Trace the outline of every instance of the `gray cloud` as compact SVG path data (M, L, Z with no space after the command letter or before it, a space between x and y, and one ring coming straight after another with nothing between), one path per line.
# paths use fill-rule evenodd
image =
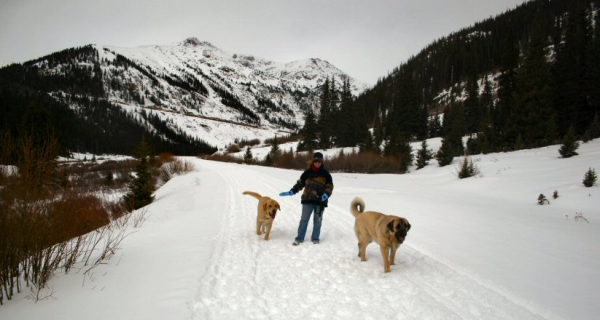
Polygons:
M170 44L192 37L209 42L226 51L251 55L282 62L311 58L325 59L359 80L371 84L435 40L489 17L498 15L521 4L524 0L284 0L172 0L168 1L146 0L3 0L0 5L0 65L16 62L23 62L63 49L90 44L98 44L128 47Z

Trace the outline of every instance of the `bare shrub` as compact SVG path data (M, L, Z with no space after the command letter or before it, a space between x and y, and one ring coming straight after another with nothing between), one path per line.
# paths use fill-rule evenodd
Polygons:
M49 219L53 229L57 231L57 242L65 241L97 229L110 223L109 215L101 200L95 196L77 193L68 193L57 200L49 204Z
M225 162L232 163L236 163L241 164L243 163L243 159L233 156L229 155L225 155L216 154L209 156L207 159L209 160Z
M328 168L332 171L343 172L366 173L402 173L401 161L395 157L385 157L375 152L369 152L345 154L341 151L337 156L328 161Z
M126 225L117 225L110 221L111 216L123 216L123 208L119 205L91 194L89 190L96 192L101 188L82 182L101 181L99 171L92 170L88 172L78 166L66 166L59 168L56 161L59 147L57 142L50 136L41 141L26 136L15 141L8 135L2 134L7 140L3 142L0 153L2 163L16 163L17 174L3 175L0 184L0 304L23 290L23 284L30 289L29 298L36 301L52 296L53 290L46 290L49 282L58 269L62 269L67 273L79 261L84 262L90 260L95 265L111 257L125 236ZM71 172L81 177L79 181L72 179ZM95 164L87 168L95 168Z
M159 170L157 181L157 186L162 186L174 176L176 175L180 175L191 172L195 170L193 163L184 160L178 159L174 161L164 164Z
M260 144L260 140L258 139L254 139L250 140L246 140L236 141L240 149L250 146L250 147L255 146Z
M142 226L142 224L146 221L148 217L147 213L147 209L143 208L143 209L135 211L135 212L130 215L132 215L131 220L131 224L134 228L138 228Z
M158 162L162 165L166 163L168 163L176 161L176 157L171 153L169 153L163 152L165 153L161 153L156 156L158 160Z
M242 150L240 146L236 144L230 144L227 148L227 153L236 153L241 151Z
M575 221L583 221L587 223L589 223L589 221L585 218L581 212L576 212L574 218Z

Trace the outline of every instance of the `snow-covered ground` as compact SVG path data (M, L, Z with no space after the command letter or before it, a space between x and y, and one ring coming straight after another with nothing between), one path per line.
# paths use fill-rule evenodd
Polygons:
M434 159L428 167L404 175L333 173L335 188L324 216L321 243L292 246L300 216L300 197L278 197L277 193L289 190L301 171L215 162L191 158L197 171L173 179L157 190L155 202L146 207L148 220L123 241L121 250L106 264L97 267L90 273L77 272L56 275L50 283L49 297L36 303L26 298L26 291L0 307L0 319L312 319L597 319L600 309L600 196L599 187L585 188L581 182L588 168L600 169L600 140L580 145L578 157L559 159L558 146L472 157L482 174L462 180L457 178L457 163L440 168ZM357 196L363 197L367 209L403 216L409 220L412 227L390 273L384 273L379 247L372 243L367 249L367 262L360 262L353 228L354 220L349 211L350 201ZM281 207L268 242L255 234L256 199L241 194L247 189L278 199ZM543 193L550 201L549 205L537 205L537 197ZM575 221L575 213L581 213L588 221Z

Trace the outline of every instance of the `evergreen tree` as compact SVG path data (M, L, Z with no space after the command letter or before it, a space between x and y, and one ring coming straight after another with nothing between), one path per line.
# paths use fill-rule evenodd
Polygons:
M246 151L244 155L244 163L250 165L248 164L252 164L253 160L253 156L249 146L247 146L246 149Z
M442 135L442 125L441 123L439 114L435 115L429 119L428 128L429 133L428 138L438 137Z
M554 108L558 115L558 134L564 135L572 124L575 128L575 133L580 136L589 125L595 114L590 107L586 75L588 66L588 55L592 53L588 48L592 43L592 30L585 8L586 4L574 3L571 10L565 18L566 24L563 41L558 44L556 58L553 71L557 87L555 93ZM598 85L597 81L594 85Z
M442 139L442 143L435 157L438 162L439 166L442 167L448 165L453 162L454 155L454 151L452 147L450 142L446 139Z
M462 179L475 176L479 173L479 171L477 167L472 160L472 159L465 157L461 162L461 168L458 173L458 178Z
M563 143L559 150L560 155L564 158L568 158L579 154L575 151L579 148L579 143L576 139L575 130L572 125L568 131L563 140Z
M277 166L277 163L280 157L282 152L279 146L279 143L277 139L277 136L274 136L272 144L271 149L266 159L267 164L273 166Z
M481 152L481 143L480 136L479 134L477 135L470 135L466 143L466 154L471 155L480 154Z
M491 107L487 112L482 124L481 132L477 137L479 144L480 151L485 154L496 151L498 150L497 139L498 136L496 131L496 127L493 121L495 110Z
M390 111L390 120L387 127L388 132L392 133L397 131L410 138L425 139L427 135L427 113L425 109L420 106L419 91L415 82L413 70L406 65L400 67L395 83L396 89L393 94L392 107Z
M590 187L594 186L597 180L597 174L596 174L594 169L593 168L589 168L589 170L585 173L583 181L584 186L586 187Z
M548 43L540 20L535 25L528 48L521 67L517 76L517 86L515 94L515 103L516 111L515 118L510 120L516 124L516 132L522 135L524 147L528 148L548 145L556 140L556 133L550 129L556 128L553 123L555 119L553 109L551 108L552 94L550 67L546 59Z
M429 148L428 150L428 145L426 140L422 140L421 147L418 151L416 157L416 162L417 170L422 168L426 166L433 157L433 153Z
M600 83L600 14L596 13L592 22L595 27L593 28L592 39L588 44L587 64L585 68L586 72L585 79L587 80L586 87L586 94L589 98L589 104L590 112L593 113L594 117L590 128L596 126L597 135L589 137L592 139L600 137L600 133L598 130L598 114L600 114L600 86L597 84ZM595 129L591 129L592 133Z
M500 74L498 84L498 99L497 108L492 114L493 131L497 138L498 147L505 150L509 150L513 149L514 143L517 139L518 134L514 120L515 109L514 97L517 87L516 81L519 62L519 49L513 33L509 33L506 40L503 43Z
M494 103L494 98L492 90L492 84L487 75L483 81L483 91L480 97L481 117L481 121L483 122L485 118L492 109L493 111Z
M128 211L132 211L145 206L153 202L154 198L155 185L153 177L151 173L151 166L150 162L152 154L151 147L146 142L144 137L139 145L135 153L135 156L139 161L135 168L136 176L130 184L128 193L123 198L125 206Z
M453 156L460 156L464 154L464 147L462 139L466 132L466 126L464 110L462 104L457 104L451 112L452 116L452 123L450 131L450 134L445 137L451 148L453 152L452 153Z
M442 123L441 136L446 136L450 134L452 126L452 119L451 108L449 107L454 105L452 103L450 106L445 106L442 119Z
M464 107L466 126L466 133L473 133L478 132L481 126L481 107L479 104L479 90L477 80L474 75L469 77L466 86L467 95L464 103Z
M372 136L370 132L367 132L367 133L364 138L362 143L359 146L359 151L362 153L369 152L373 152L379 154L380 152L379 148L376 146L374 137Z
M403 133L396 132L388 142L385 146L384 151L384 155L398 159L399 163L400 163L399 170L402 173L406 173L413 160L412 149L408 140Z
M584 141L588 142L587 141L598 138L600 137L600 123L598 113L596 113L592 122L589 127L586 131L584 135Z
M317 125L314 113L310 110L306 113L304 126L300 132L302 136L302 140L298 144L297 151L305 151L314 150L318 148L317 134Z
M345 78L343 82L342 90L340 98L340 106L336 117L337 121L337 128L334 133L335 139L335 145L339 147L354 146L356 145L358 141L354 141L353 134L355 130L355 112L353 112L352 97L348 78Z
M320 113L318 121L318 126L320 133L320 147L324 149L329 149L332 145L332 140L335 120L333 116L332 101L333 101L332 92L332 84L328 77L322 87L320 102Z

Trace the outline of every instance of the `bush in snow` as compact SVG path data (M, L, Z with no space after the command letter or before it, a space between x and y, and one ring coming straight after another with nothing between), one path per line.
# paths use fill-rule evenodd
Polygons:
M583 181L584 186L588 187L592 187L596 183L597 179L597 176L594 169L593 168L589 168L589 170L585 173Z
M549 199L548 201L546 197L544 196L546 195L540 194L538 197L537 202L539 205L550 204Z
M471 177L476 175L479 174L479 169L470 158L464 157L460 164L460 168L458 172L458 177L461 179Z
M564 158L568 158L579 154L575 152L579 147L579 143L576 139L575 132L573 127L570 127L568 131L563 140L563 143L559 150L560 155Z

